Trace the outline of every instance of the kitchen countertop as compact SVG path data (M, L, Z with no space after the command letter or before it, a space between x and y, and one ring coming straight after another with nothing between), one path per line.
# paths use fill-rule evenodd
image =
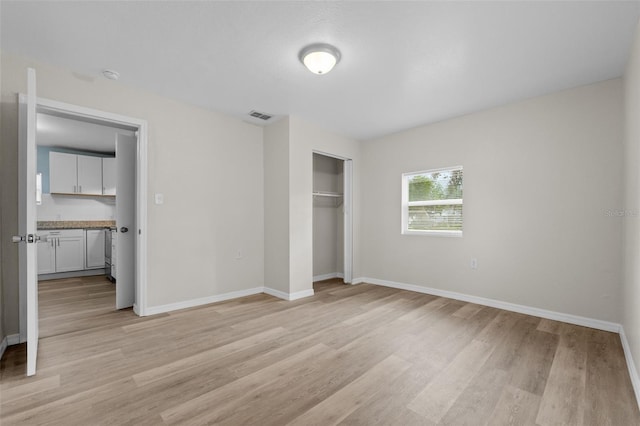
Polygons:
M46 230L69 229L97 229L110 228L115 226L115 220L102 220L100 221L37 221L37 229Z

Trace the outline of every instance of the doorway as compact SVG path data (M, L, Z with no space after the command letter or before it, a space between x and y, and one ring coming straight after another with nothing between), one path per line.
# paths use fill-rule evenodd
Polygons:
M146 191L147 181L146 177L147 163L147 125L146 121L41 98L37 98L36 106L37 114L42 117L41 122L67 120L81 127L108 128L121 134L121 142L128 145L126 157L133 166L133 173L128 176L127 186L130 190L127 197L132 199L130 216L134 218L122 226L129 232L127 236L131 241L132 250L129 250L131 273L130 288L126 292L130 293L134 312L141 316L145 315L146 303L146 231ZM21 261L20 298L20 333L21 341L27 341L27 280L22 277L27 275ZM118 136L109 149L92 157L110 158L117 157ZM26 96L20 94L20 127L26 126ZM117 198L113 196L113 205L109 207L109 202L104 200L92 206L108 210L117 208ZM89 149L76 155L88 154L86 151L99 151L87 146L67 147L67 149ZM26 189L22 181L19 190L21 195L26 193ZM23 140L26 131L21 131L20 145L26 145ZM70 198L75 204L83 195ZM85 275L92 275L91 271L86 272L87 266L85 261ZM36 312L38 308L36 300ZM98 237L98 247L100 242Z
M352 283L352 221L351 217L352 201L352 165L351 160L319 152L313 152L313 282L341 279L343 283Z
M135 201L126 200L121 194L135 187L135 164L131 164L132 171L127 172L125 166L135 161L135 152L125 146L116 146L123 137L127 144L135 145L135 127L78 120L75 116L39 112L36 116L37 124L36 135L38 190L36 214L40 240L37 245L38 278L41 285L45 280L50 293L56 293L56 283L49 280L59 280L60 287L71 286L71 282L84 282L78 278L91 276L104 277L114 283L112 290L115 294L111 308L127 308L133 305L134 279L117 280L118 271L127 270L119 267L116 261L118 234L115 220L132 222L129 218L134 216ZM80 291L71 291L68 297L86 294ZM80 304L84 301L84 297L77 297Z

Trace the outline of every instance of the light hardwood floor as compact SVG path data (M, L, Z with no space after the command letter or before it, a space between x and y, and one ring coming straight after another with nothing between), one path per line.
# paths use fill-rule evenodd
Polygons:
M128 310L114 311L114 285L99 277L41 282L40 293L41 338L37 376L24 378L25 346L11 346L4 355L0 371L0 424L50 424L79 425L108 424L154 425L158 424L297 425L536 425L568 424L583 425L640 425L640 418L618 335L434 296L369 285L346 286L334 281L317 283L315 296L290 303L263 294L141 319Z

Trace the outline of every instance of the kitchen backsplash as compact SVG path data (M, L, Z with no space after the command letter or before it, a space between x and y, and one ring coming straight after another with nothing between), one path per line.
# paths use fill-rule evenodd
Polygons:
M115 198L107 197L88 197L42 194L42 204L37 207L37 221L54 221L59 220L66 221L89 220L113 220L115 217Z

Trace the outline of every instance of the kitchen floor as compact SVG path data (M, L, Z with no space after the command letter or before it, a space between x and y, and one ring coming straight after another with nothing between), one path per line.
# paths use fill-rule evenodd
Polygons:
M39 316L40 338L49 337L112 324L115 318L123 315L115 309L116 286L104 276L83 277L39 281Z

